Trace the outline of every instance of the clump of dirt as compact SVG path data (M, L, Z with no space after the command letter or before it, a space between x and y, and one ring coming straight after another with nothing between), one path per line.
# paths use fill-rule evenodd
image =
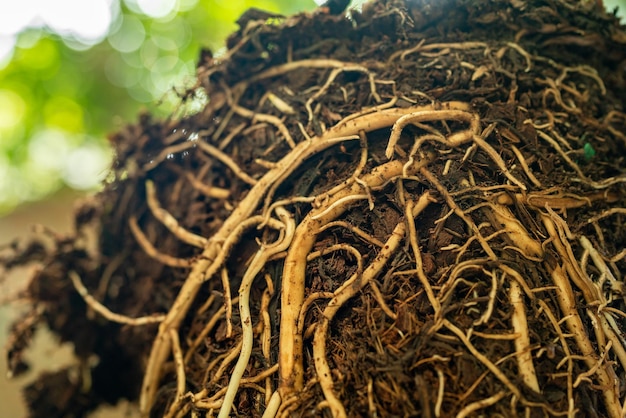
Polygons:
M117 154L110 181L103 191L78 209L74 235L53 238L53 249L34 243L3 261L6 267L38 260L42 266L27 290L34 309L13 327L8 359L15 373L24 368L22 353L36 324L44 323L64 341L71 341L83 362L79 373L62 372L42 377L25 391L33 416L81 416L99 404L126 398L137 402L144 416L182 417L199 415L280 416L574 416L621 417L626 407L626 260L626 83L626 33L616 18L591 1L541 0L372 1L349 19L323 11L284 18L253 10L240 18L240 30L229 38L227 54L216 59L206 50L198 67L198 85L184 99L202 92L209 100L199 113L157 122L147 115L110 138ZM87 245L95 233L97 246Z

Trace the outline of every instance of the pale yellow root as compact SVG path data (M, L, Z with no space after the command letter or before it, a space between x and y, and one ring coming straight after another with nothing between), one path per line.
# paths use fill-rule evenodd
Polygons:
M266 209L270 204L268 193L288 176L308 158L343 140L358 139L361 131L368 132L392 126L401 116L416 112L429 110L435 112L442 107L468 106L457 101L436 106L418 106L401 109L392 108L345 119L319 137L298 143L294 148L260 179L251 181L247 179L249 183L254 183L246 196L233 211L216 234L208 240L203 250L194 263L170 310L160 325L149 356L140 393L139 406L142 417L147 417L153 404L163 367L171 351L170 329L178 329L195 298L203 282L213 277L220 267L234 243L243 232L240 225L246 221L258 207L262 199L266 198ZM274 71L291 71L285 67ZM270 77L265 72L257 77ZM291 319L295 322L300 311ZM211 149L213 156L218 155ZM221 159L226 164L231 162ZM229 240L232 245L225 245ZM297 325L293 323L292 330ZM334 62L327 66L334 66Z
M456 416L456 418L464 418L475 412L479 410L495 404L496 403L506 396L506 392L502 391L496 394L484 399L475 402L468 405L459 412Z
M279 241L271 245L263 245L256 254L243 277L239 292L239 303L241 322L243 333L243 339L242 346L238 362L237 362L229 380L229 384L219 413L218 418L227 418L230 414L233 402L239 388L239 383L247 367L252 350L253 340L252 319L249 306L249 296L253 281L264 266L268 259L274 255L287 249L291 243L294 234L295 226L295 222L293 218L286 209L282 207L277 207L276 212L284 226L284 231L282 231Z
M304 301L304 283L307 257L322 226L334 220L346 210L350 201L343 198L360 192L361 186L357 183L353 183L350 187L339 192L324 206L313 210L303 219L296 229L295 236L284 263L282 287L281 292L281 309L279 347L280 381L279 390L283 399L294 392L302 390L303 384L302 347L302 335L297 332L302 327L297 323ZM403 163L397 161L391 161L373 170L370 174L363 176L363 180L371 187L382 184L390 178L401 175ZM334 203L343 199L343 205L334 205ZM332 206L332 210L327 209Z
M343 418L348 417L341 402L334 393L332 375L326 357L326 336L328 327L334 316L341 306L348 300L355 296L367 283L378 275L383 269L385 265L398 248L404 237L406 228L406 224L400 223L396 227L384 246L373 261L364 271L360 278L351 286L336 294L323 311L321 320L317 324L314 336L313 345L313 355L315 367L319 382L333 417L338 418Z
M573 291L565 269L558 265L551 270L552 278L557 288L557 299L568 328L584 358L585 363L590 369L595 367L598 360L597 354L588 336L577 309ZM611 418L623 418L621 415L621 405L618 397L619 391L617 385L619 381L617 376L612 366L605 362L601 367L596 368L595 376L598 382L599 386L603 388L602 393L604 399L607 412Z
M507 235L512 243L522 251L522 255L528 258L539 258L543 257L544 253L541 243L532 238L526 229L518 219L513 214L510 209L506 206L495 203L489 205L492 214L497 224L493 228L500 228L499 224L503 225Z
M540 393L539 385L530 348L530 338L525 309L526 305L523 298L521 287L514 279L510 283L509 296L511 304L513 308L513 314L511 320L514 332L518 335L515 341L516 354L518 369L524 383L535 392Z
M82 282L79 275L71 269L68 274L76 290L90 308L112 322L134 326L140 326L148 324L158 323L164 320L165 315L158 315L133 318L112 312L105 306L95 299L88 291Z

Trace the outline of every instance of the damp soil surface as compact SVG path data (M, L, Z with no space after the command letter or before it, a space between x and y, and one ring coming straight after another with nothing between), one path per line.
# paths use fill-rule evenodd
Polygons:
M33 309L13 325L6 356L14 376L29 368L22 356L37 326L43 324L74 347L81 364L41 377L23 389L33 417L82 417L98 406L126 399L137 402L143 416L328 416L343 417L554 416L621 417L626 403L626 33L614 15L603 11L601 2L554 0L414 1L373 1L348 18L327 8L287 18L252 9L239 19L240 29L229 37L227 52L219 58L204 50L198 66L198 84L183 95L180 111L165 121L141 114L139 121L110 136L116 157L103 191L77 207L74 234L61 236L46 230L39 238L2 248L3 269L35 263L40 265L25 294ZM191 112L187 104L201 102L202 110Z

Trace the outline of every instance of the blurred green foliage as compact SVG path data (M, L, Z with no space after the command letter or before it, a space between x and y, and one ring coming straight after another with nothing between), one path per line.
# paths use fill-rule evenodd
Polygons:
M13 36L14 47L0 64L0 215L5 214L21 203L40 199L63 187L86 189L95 187L105 174L111 154L105 139L106 133L119 129L123 124L134 121L140 109L146 109L159 116L170 114L178 100L174 88L182 89L194 82L195 67L201 47L208 47L214 52L223 47L225 38L238 27L234 22L249 6L286 14L315 9L314 0L170 0L171 11L161 17L158 10L149 10L169 0L107 0L102 3L110 8L110 24L107 33L94 43L83 40L74 33L34 22ZM2 4L0 10L10 24L11 4ZM71 9L61 12L71 14Z

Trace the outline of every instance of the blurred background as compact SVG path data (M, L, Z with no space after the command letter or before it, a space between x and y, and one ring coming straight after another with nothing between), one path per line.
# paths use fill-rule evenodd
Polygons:
M238 28L234 21L250 6L284 14L313 10L322 0L3 0L0 4L0 249L15 238L28 236L34 224L45 224L60 233L70 232L73 201L88 192L94 192L105 178L112 155L105 136L136 120L142 108L158 116L168 116L178 104L176 93L193 84L196 64L200 49L206 47L219 54L229 33ZM10 321L19 313L19 304L8 307L1 305L25 283L30 271L22 269L0 283L0 346L4 346ZM37 335L38 347L30 356L39 368L56 369L71 360L71 347L52 351L53 338L42 331ZM25 410L20 400L19 387L35 377L32 373L11 382L0 376L0 416L25 417ZM619 6L621 15L626 7L626 0L603 0L609 11ZM6 374L5 357L0 357L0 374ZM118 411L106 413L96 416L121 416ZM359 7L365 0L353 0L351 7Z

